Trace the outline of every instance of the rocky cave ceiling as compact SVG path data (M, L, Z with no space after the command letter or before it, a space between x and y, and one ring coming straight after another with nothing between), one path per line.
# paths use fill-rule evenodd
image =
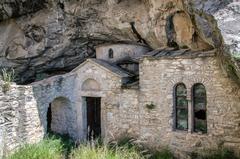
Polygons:
M232 58L229 54L237 56L240 51L240 2L229 0L134 0L1 0L0 5L0 68L14 68L17 74L16 81L21 84L29 83L40 79L54 75L68 72L77 66L86 58L95 56L95 46L100 44L107 43L129 42L130 43L143 43L154 49L161 47L169 47L188 48L194 50L204 50L217 49L220 57ZM236 61L232 61L231 65L234 70L238 69Z

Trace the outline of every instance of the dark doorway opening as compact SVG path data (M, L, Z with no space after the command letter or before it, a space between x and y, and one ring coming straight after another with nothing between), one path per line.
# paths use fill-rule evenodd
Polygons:
M86 97L87 115L87 139L89 140L93 140L101 137L101 98L95 97Z
M52 118L52 114L51 103L50 103L48 108L47 115L47 133L51 132L51 126Z

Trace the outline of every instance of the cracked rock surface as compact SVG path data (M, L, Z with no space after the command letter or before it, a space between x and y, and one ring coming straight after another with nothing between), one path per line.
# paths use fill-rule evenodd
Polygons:
M20 83L28 83L48 77L53 75L67 72L71 70L81 63L87 57L95 57L95 46L105 43L130 42L134 42L143 43L153 49L168 46L182 48L189 48L193 50L209 50L215 48L225 48L226 52L236 54L240 51L239 27L239 2L236 0L204 0L200 1L196 0L123 0L2 0L0 3L0 67L10 67L15 69L18 76L16 80Z
M225 45L226 46L230 49L230 52L234 55L239 56L240 54L240 1L238 0L205 0L201 1L195 0L196 1L192 1L193 5L193 7L198 13L202 13L209 16L213 16L216 20L218 29L220 29ZM208 32L210 32L206 34L212 35L210 34L215 30L209 31L207 25L204 31Z

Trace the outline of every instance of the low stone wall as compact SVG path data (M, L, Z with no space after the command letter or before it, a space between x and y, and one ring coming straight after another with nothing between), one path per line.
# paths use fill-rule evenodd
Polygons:
M38 141L43 138L43 132L40 121L38 111L37 104L34 97L33 91L31 86L19 86L12 84L9 90L4 93L2 87L4 83L0 81L0 158L8 154L23 144L28 143L34 143Z

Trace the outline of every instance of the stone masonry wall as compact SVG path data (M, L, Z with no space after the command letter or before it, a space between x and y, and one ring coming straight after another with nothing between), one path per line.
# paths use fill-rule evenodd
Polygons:
M123 130L120 132L124 133L119 135L128 135L131 137L139 137L139 126L140 124L139 111L138 94L139 96L138 90L132 89L124 89L123 91L122 89L121 95L119 100L120 104L118 110L118 126Z
M104 125L106 125L104 133L105 140L109 141L110 140L115 140L124 137L131 137L138 138L139 136L139 111L138 94L138 90L125 89L120 92L116 92L113 94L108 94L106 98L102 98L102 104L103 112L105 112L104 117L105 115L106 120Z
M183 157L193 151L199 151L205 148L215 148L218 146L225 146L233 148L239 152L240 142L240 126L239 122L240 114L240 90L238 86L223 73L216 57L207 57L191 59L178 58L172 59L163 58L161 59L153 59L145 57L141 62L140 67L140 94L139 99L140 107L140 138L147 144L154 147L169 146L179 157ZM183 82L187 88L189 114L192 110L191 92L192 86L196 83L202 83L206 87L207 97L207 120L208 134L203 134L192 132L192 124L191 115L189 115L189 129L188 131L182 131L174 130L173 125L174 121L173 96L173 88L178 82ZM152 110L147 110L146 105L150 103L156 104L156 108Z
M40 121L37 107L37 103L34 97L33 90L31 86L18 86L14 84L10 86L10 90L5 93L4 94L2 88L3 84L0 80L0 139L0 159L4 154L4 156L17 148L25 143L34 143L40 140L43 136L43 132Z
M75 86L75 80L76 76L73 74L69 74L61 76L57 76L38 82L32 84L34 89L34 96L37 102L37 105L42 126L44 130L44 134L48 133L47 132L47 115L48 109L51 102L52 116L51 128L57 132L61 134L66 134L70 135L73 139L78 139L79 135L79 133L77 121L77 109L75 105L75 92L73 91ZM66 111L63 117L60 117L64 110L65 111ZM67 101L65 102L61 102L61 100ZM55 103L59 103L60 101L61 105Z

